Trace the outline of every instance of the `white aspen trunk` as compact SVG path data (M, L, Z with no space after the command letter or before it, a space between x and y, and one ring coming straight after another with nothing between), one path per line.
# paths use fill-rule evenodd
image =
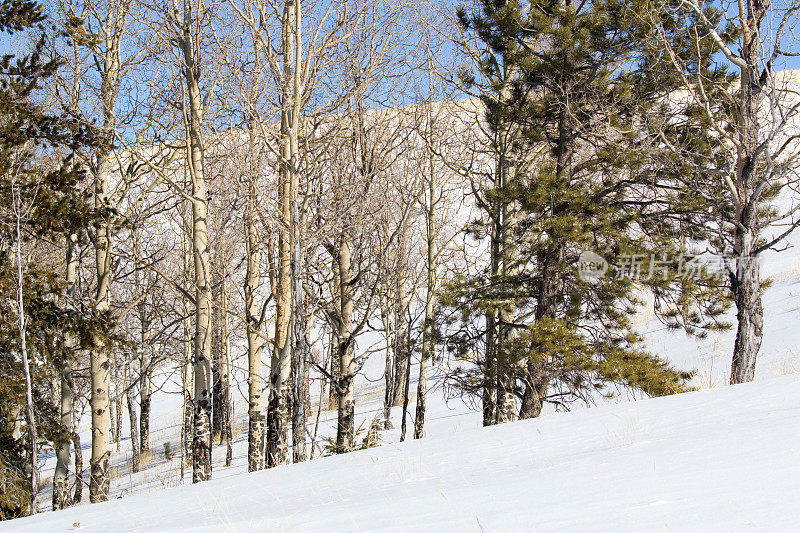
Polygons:
M354 371L353 320L354 303L353 298L352 245L347 235L348 230L345 229L340 239L340 244L336 260L336 270L339 307L338 311L337 354L339 360L338 397L337 449L341 452L353 450L354 436Z
M288 383L290 373L292 345L290 324L292 312L291 308L293 287L292 278L292 207L297 194L298 181L297 166L299 162L298 142L300 101L301 93L300 89L301 15L300 0L287 0L284 6L283 23L283 87L281 121L281 146L279 168L278 200L281 220L278 242L278 265L276 307L275 342L270 369L270 388L267 424L267 467L289 463L287 425L290 393Z
M509 349L511 338L511 330L514 317L514 310L512 302L506 302L497 313L495 357L497 372L497 423L503 423L515 420L517 414L515 394L515 378L513 374L514 361L512 361ZM498 273L504 277L510 274L514 268L513 245L511 231L511 209L508 202L504 200L499 208L500 219L497 234L499 249L499 269ZM507 156L511 141L507 132L501 128L498 134L498 145L499 151L497 165L496 186L501 188L508 185L512 165ZM506 72L505 77L509 80L513 76L513 72ZM506 85L502 91L506 92L511 89Z
M510 346L512 326L514 318L514 311L511 303L507 303L500 310L498 314L496 356L497 354L497 423L503 423L515 420L517 416L516 398L514 393L516 379L514 373L515 361L511 360ZM508 272L507 267L511 259L509 250L510 240L508 233L508 224L507 209L504 205L503 209L502 246L502 273Z
M72 416L74 401L74 391L71 362L63 362L61 372L61 395L59 404L60 412L60 420L64 434L62 438L58 443L56 453L57 462L53 480L53 490L52 505L53 510L60 510L72 505L72 499L68 477L71 458L70 454L72 426Z
M259 307L255 297L261 283L260 269L261 251L258 233L256 209L257 198L255 165L252 161L255 157L254 128L250 128L250 150L251 164L246 205L245 222L246 253L247 257L244 290L245 306L247 323L248 383L248 472L264 469L265 447L265 421L263 401L264 382L262 375L262 342L258 334L259 322Z
M57 510L71 506L73 502L68 478L71 459L70 452L75 395L72 368L77 341L74 335L66 334L64 341L64 347L62 351L59 410L61 427L64 433L62 439L56 444L56 466L53 479L52 509ZM75 285L77 278L77 256L75 249L77 234L72 233L66 237L66 263L65 284L66 308L74 309ZM80 454L80 449L75 451Z
M110 458L110 400L109 396L110 374L110 365L108 348L102 339L97 337L90 355L91 394L90 401L92 417L92 453L90 463L90 502L95 503L108 500L110 480L109 464ZM110 311L111 255L112 240L110 216L106 213L96 231L95 244L95 259L97 282L95 298L95 311L102 316ZM110 161L107 149L103 149L98 156L95 180L95 208L102 211L108 211L108 178Z
M121 45L121 34L117 32L107 33L100 94L103 120L103 144L97 155L94 186L95 208L101 213L101 221L96 230L95 243L96 289L94 307L97 314L104 315L110 312L111 259L113 238L112 233L113 226L108 195L110 169L111 165L110 152L116 133L116 123L115 106L120 83ZM96 337L90 356L92 431L92 453L90 463L90 501L94 503L108 500L110 480L109 464L110 458L109 438L110 434L110 400L109 396L110 374L109 349L102 338Z
M507 304L498 309L491 309L486 314L486 341L482 398L483 404L483 426L514 420L516 414L516 405L513 390L515 385L508 358L507 349L510 332L510 322L513 318L513 311ZM509 226L510 211L505 202L499 205L496 201L489 209L488 214L491 220L490 267L490 279L507 273L507 266L511 261ZM493 184L495 188L502 187L508 182L507 175L511 166L506 156L510 143L507 132L500 127L496 133L494 150L496 157ZM504 67L503 80L510 80L514 73ZM507 83L501 90L502 94L507 95L510 88Z
M36 499L38 488L38 465L37 442L37 429L34 411L32 387L33 388L29 357L27 346L27 337L26 333L27 319L25 313L23 290L24 282L23 272L21 219L22 215L21 211L22 207L15 199L14 206L16 213L16 252L17 274L17 302L18 324L20 339L20 348L25 382L26 404L25 415L28 433L30 460L30 478L29 482L30 494L30 516L37 513ZM12 188L12 194L15 194Z
M10 406L9 411L9 419L12 423L11 432L12 439L16 441L20 439L22 435L22 422L21 417L23 416L21 412L22 410L21 406L15 404Z
M199 87L199 69L195 60L195 48L198 44L193 41L193 14L190 0L185 0L184 5L181 44L183 56L183 72L185 76L189 111L188 115L187 161L192 184L192 240L194 264L195 306L194 362L194 432L192 448L193 466L193 483L210 480L212 473L211 444L212 384L211 366L212 300L210 278L210 257L208 233L208 186L204 173L204 151L201 132L203 117L203 105Z
M57 510L66 508L76 503L71 494L69 483L70 445L72 445L75 407L75 391L72 367L75 361L75 351L78 347L78 340L74 334L66 333L62 352L59 411L61 425L64 432L64 440L57 444L56 453L57 460L53 480L52 509ZM78 237L78 233L71 233L66 236L65 249L65 286L66 308L72 311L76 310L76 286L78 266L78 256L75 249ZM80 77L75 76L71 85L70 98L70 107L76 110L80 97ZM82 489L82 473L76 468L75 474L76 482L76 493ZM82 452L79 446L75 448L77 468L78 460L82 461ZM77 44L73 42L73 52L77 55Z

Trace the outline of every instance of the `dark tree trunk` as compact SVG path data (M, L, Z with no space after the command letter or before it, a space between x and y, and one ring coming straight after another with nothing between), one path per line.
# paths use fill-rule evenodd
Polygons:
M266 460L268 468L289 463L288 454L287 431L286 422L288 418L288 406L290 402L290 392L288 388L283 388L280 395L276 390L274 382L270 388L267 421L267 455Z
M484 359L484 373L482 391L483 421L483 426L488 426L496 424L497 418L496 386L497 378L496 339L495 337L496 323L494 314L490 312L486 316L487 327L486 332L486 347Z
M383 423L384 429L392 429L393 427L391 420L391 407L393 406L396 395L394 389L395 385L394 372L394 358L392 355L392 348L388 348L386 355L386 362L384 372L384 379L385 385L383 410L384 412L384 421Z
M141 370L140 383L140 429L139 434L140 446L139 448L141 452L147 452L150 450L149 435L151 404L151 390L149 361L143 360L144 365ZM133 418L130 423L134 423ZM131 408L129 405L129 413Z
M761 297L760 276L758 257L740 257L737 271L731 275L731 285L737 310L737 333L735 341L730 380L731 384L743 383L752 381L755 375L756 359L763 339L763 309Z
M764 160L758 154L762 149L763 128L759 114L762 110L764 99L761 71L762 37L760 27L766 16L769 4L748 0L746 4L749 20L742 36L742 57L747 67L741 68L740 91L740 114L736 125L740 144L736 166L737 170L736 185L739 201L734 237L734 247L737 263L730 276L731 289L737 309L737 334L734 346L730 382L733 384L752 381L755 375L756 360L763 336L763 308L761 298L761 283L757 252L759 235L758 228L758 211L762 203L763 171Z
M401 428L401 434L400 441L402 442L406 439L408 408L409 404L410 375L411 365L407 364L405 367L405 372L403 394Z
M306 444L306 431L308 400L307 366L302 361L295 361L299 368L293 371L292 406L292 429L293 451L293 462L296 463L305 461L307 457ZM297 359L299 354L293 356Z
M384 381L385 386L384 390L383 417L384 417L383 424L384 429L392 429L391 416L391 409L395 402L396 397L395 386L395 358L394 353L395 337L393 334L393 326L388 297L384 294L380 298L381 306L381 317L384 327L384 331L386 346L385 352Z
M75 467L75 487L74 496L72 500L74 505L75 504L81 503L83 491L83 463L81 442L79 433L77 431L72 434L73 445L75 452L75 457L74 461Z
M338 395L337 391L339 375L339 359L337 353L337 344L335 340L335 336L332 332L329 339L329 355L330 363L329 368L331 378L325 378L329 380L328 401L328 409L338 409Z
M222 313L218 311L213 314L212 321L212 381L213 385L212 392L213 397L212 404L212 438L217 436L221 439L224 427L224 415L226 408L224 400L223 371L224 361L222 331ZM214 256L212 278L212 296L216 310L221 309L223 285L220 263L221 261L219 248L217 244Z
M191 349L187 348L187 362L183 363L188 366L184 371L183 410L182 433L182 454L181 479L183 481L184 467L189 464L189 460L192 456L192 437L194 433L194 406L191 391L192 382L191 369Z
M212 471L211 442L211 417L212 409L209 400L201 398L195 401L193 449L193 482L195 483L210 480Z
M117 419L117 403L112 399L109 403L109 442L117 444L117 450L119 450L119 425ZM112 366L116 369L116 363ZM116 382L116 372L114 378Z
M394 397L392 405L397 406L403 404L403 392L407 386L407 379L409 375L409 359L408 330L408 326L404 310L406 306L404 297L401 293L397 303L398 309L395 315L395 348L394 360L395 364L394 373L394 384L393 389Z
M541 413L543 406L543 400L546 394L547 387L546 372L546 364L543 362L537 363L529 362L527 366L527 374L525 384L519 415L520 420L538 417Z
M559 289L561 282L561 273L564 269L564 245L561 236L549 234L550 245L544 252L541 261L541 280L538 287L537 302L534 317L537 322L547 318L554 318L558 316ZM525 384L519 414L521 420L540 416L548 385L548 361L545 354L540 354L542 359L537 359L532 356L528 357L525 367ZM568 107L564 106L559 117L558 126L558 140L555 147L556 155L556 174L568 187L571 182L574 150L574 140L572 119ZM561 209L557 199L553 199L548 207L551 216L557 216ZM567 94L573 90L570 79L564 79L564 90ZM532 346L531 354L537 354L536 346Z
M136 407L132 383L128 382L126 388L126 397L129 417L132 454L132 472L139 472L140 468L140 442L141 444L140 436L138 431L141 426L137 423L137 418Z
M553 318L557 316L558 290L563 262L564 249L560 243L556 243L547 251L543 262L541 279L535 315L537 321L547 318ZM541 413L545 396L547 392L548 380L547 370L548 360L536 360L529 356L526 366L526 374L525 385L519 415L519 419L537 418Z
M298 463L306 460L307 456L305 443L308 401L308 364L309 346L306 341L305 328L305 321L302 308L296 310L294 322L294 344L295 348L292 355L293 362L292 375L292 428L293 450L293 462Z
M337 450L342 451L352 451L354 442L354 414L353 385L353 354L352 339L348 335L340 340L337 349L339 361L339 365L342 370L338 379L338 395L337 399L338 409L337 432Z

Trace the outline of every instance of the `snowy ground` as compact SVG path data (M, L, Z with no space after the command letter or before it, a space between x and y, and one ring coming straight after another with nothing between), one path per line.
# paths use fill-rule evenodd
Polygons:
M76 522L85 531L170 531L193 528L214 531L341 531L409 529L479 531L520 530L689 530L794 529L800 519L800 404L800 375L795 374L751 383L655 399L606 406L483 429L469 429L290 466L151 493L1 524L0 530L41 532L71 530Z

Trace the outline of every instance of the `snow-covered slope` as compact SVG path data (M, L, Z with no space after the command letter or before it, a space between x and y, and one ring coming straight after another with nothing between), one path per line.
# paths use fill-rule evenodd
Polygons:
M596 408L482 429L472 429L264 471L160 491L0 524L0 531L70 531L76 521L84 531L124 531L202 529L213 531L285 531L438 530L485 531L514 530L690 530L795 529L800 520L800 375L796 374L746 384Z

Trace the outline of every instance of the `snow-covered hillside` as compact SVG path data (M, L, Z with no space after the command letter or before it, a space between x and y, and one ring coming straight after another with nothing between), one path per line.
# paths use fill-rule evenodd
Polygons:
M0 524L0 530L27 532L72 530L76 522L84 531L170 531L189 529L216 531L288 531L435 530L484 531L515 530L719 530L793 530L800 520L800 401L800 375L795 374L751 383L543 417L538 419L432 437L195 485L180 487Z

